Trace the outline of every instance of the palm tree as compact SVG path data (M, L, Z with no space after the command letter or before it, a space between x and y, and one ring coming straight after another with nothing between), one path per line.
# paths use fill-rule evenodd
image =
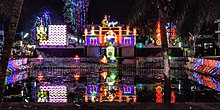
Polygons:
M160 20L161 22L161 27L165 28L161 28L162 36L166 36L166 33L165 26L168 21L173 22L177 27L177 34L178 34L184 38L183 36L188 36L189 31L190 32L194 34L198 34L202 32L204 27L212 27L209 25L214 25L214 20L218 18L220 14L220 1L218 0L147 0L149 1L143 0L135 0L135 3L131 12L129 19L129 21L131 25L136 25L140 30L144 30L139 28L146 28L137 24L140 23L145 23L145 24L142 25L148 25L145 22L146 20L154 22ZM167 45L167 41L166 37L162 37L162 49L164 60L164 65L165 87L165 103L170 103L170 91L169 62L167 52L168 48ZM139 34L145 34L146 32L142 33ZM155 23L150 23L153 24Z
M5 26L5 39L4 44L3 51L1 59L0 68L0 102L2 101L2 95L4 87L5 75L8 63L8 61L11 55L11 50L13 41L16 33L17 27L21 12L23 3L24 0L1 0L1 8L0 13L3 17L1 21L2 25L4 22Z

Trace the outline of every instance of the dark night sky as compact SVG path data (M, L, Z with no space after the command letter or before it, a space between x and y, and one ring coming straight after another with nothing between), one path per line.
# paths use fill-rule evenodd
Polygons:
M36 16L41 16L44 11L50 11L51 13L51 18L52 24L62 24L64 23L63 18L63 9L64 3L61 1L63 0L25 0L23 6L21 17L20 21L19 22L18 32L20 31L24 31L29 32L32 27L36 19ZM120 22L121 23L127 23L127 18L132 7L134 0L90 0L90 3L88 15L88 22L90 25L93 21L94 24L100 24L102 19L103 19L104 15L110 15L112 20L116 20Z

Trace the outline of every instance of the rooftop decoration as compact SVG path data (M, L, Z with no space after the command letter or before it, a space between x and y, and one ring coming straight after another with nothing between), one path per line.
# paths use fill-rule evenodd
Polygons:
M135 46L136 42L136 38L137 32L135 27L132 32L131 30L130 32L130 27L128 26L124 27L123 25L119 25L118 21L110 21L110 16L108 16L106 15L102 21L100 26L97 26L92 24L91 26L84 29L84 34L86 42L85 46L107 46L111 45L115 47L131 46Z

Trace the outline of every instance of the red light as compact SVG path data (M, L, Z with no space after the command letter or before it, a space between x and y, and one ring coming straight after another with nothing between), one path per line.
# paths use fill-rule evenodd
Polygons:
M160 22L159 20L157 24L156 35L156 41L157 45L161 45L162 44L161 39L161 33L160 26Z
M156 92L162 92L162 87L161 86L157 86L156 88Z
M156 103L162 103L162 98L156 98Z
M39 60L40 60L44 59L42 55L40 55L36 58Z
M162 97L162 93L161 92L157 92L156 95L156 97Z
M171 103L175 103L176 101L176 96L174 91L172 91L171 94Z
M157 86L156 89L156 103L162 103L163 101L162 96L163 98L162 90L163 90L161 86Z

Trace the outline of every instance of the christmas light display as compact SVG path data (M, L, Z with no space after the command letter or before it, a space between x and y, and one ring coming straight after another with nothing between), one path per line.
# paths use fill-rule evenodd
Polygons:
M29 68L30 67L25 64L27 64L27 60L29 59L26 58L21 59L11 60L8 61L7 72L11 72L19 70L21 70Z
M39 45L42 46L48 46L52 45L53 47L53 45L58 46L66 46L67 44L66 28L66 25L49 25L48 40L42 41L39 42Z
M32 45L37 44L36 41L44 41L48 39L48 25L52 24L51 23L49 12L44 12L42 16L41 17L37 16L37 18L35 22L33 27L32 28L31 32L32 40Z
M74 61L75 63L80 62L80 59L78 55L77 54L74 58Z
M163 95L162 90L163 90L161 86L157 86L156 89L156 103L162 103L163 101L163 97L162 99Z
M56 86L40 86L40 90L43 91L49 91L49 102L67 102L67 87L63 85L58 85Z
M215 78L207 76L202 75L198 73L194 72L193 75L193 76L198 83L202 85L206 86L212 89L216 90L220 92L220 82L215 79Z
M102 72L101 75L105 80L108 74L107 72Z
M113 56L115 56L115 48L113 46L109 46L106 48L106 52L107 58L109 58Z
M83 29L87 22L86 20L87 16L88 8L89 4L89 0L63 0L64 4L65 5L63 9L64 13L63 16L64 14L64 19L66 23L68 23L71 29L72 30L73 30L75 35L77 35L82 32L83 32Z
M162 43L162 42L161 39L162 41L161 35L161 31L160 27L161 29L160 22L160 21L157 22L156 31L156 43L157 45L161 45Z
M88 102L89 98L92 102L95 102L96 97L97 99L98 90L98 86L94 85L90 85L86 87L86 93L85 102Z
M116 76L113 72L110 76L110 77L114 82L116 78Z
M105 55L100 61L102 63L107 64L108 62L108 60Z
M44 59L42 55L39 55L37 58L39 62L42 62L43 58Z
M78 73L74 74L74 78L77 82L79 80L80 76L80 75L81 74Z
M37 94L37 98L38 98L37 102L49 102L49 92L47 91L39 91Z
M135 95L135 88L132 84L131 86L123 86L123 95Z
M174 91L171 91L171 103L175 103L176 101L176 96Z
M112 55L110 58L110 62L112 63L116 62L116 60L115 56Z
M167 37L169 38L169 43L173 44L171 45L175 45L179 42L179 38L177 37L176 30L176 26L172 23L167 23L166 30Z
M100 29L96 30L92 27L94 27L92 24L91 28L85 28L84 33L86 41L86 46L109 46L111 45L115 47L128 46L135 46L136 42L136 37L137 33L136 28L132 29L134 30L132 31L129 30L129 26L126 27L126 30L122 30L123 26L118 25L118 22L116 21L108 21L110 20L110 16L105 16L105 17L102 21L101 26L98 26L98 28ZM88 29L91 29L89 32Z
M26 79L28 76L27 72L23 71L24 72L18 72L20 73L16 72L10 75L7 75L5 79L5 85L12 84L13 84L18 81Z
M47 35L46 31L47 33L47 28L43 25L41 23L39 27L37 27L37 35L36 33L37 40L44 41L46 40Z
M93 85L89 85L88 87L87 85L87 90L86 90L88 95L96 95L98 92L98 86Z

